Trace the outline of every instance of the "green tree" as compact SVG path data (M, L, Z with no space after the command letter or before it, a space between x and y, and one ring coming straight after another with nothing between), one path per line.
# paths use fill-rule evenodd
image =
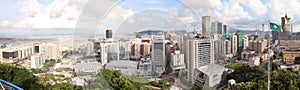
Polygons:
M58 58L57 63L60 63L61 61L61 59L59 59Z
M256 66L255 67L245 66L241 66L234 70L234 72L227 75L227 80L232 79L236 80L237 83L242 82L247 82L252 81L250 82L255 82L262 79L265 79L267 75L265 71L261 70Z
M286 70L279 70L279 71L272 74L271 83L272 86L271 89L289 90L299 90L298 85L299 82L296 74L290 71Z
M76 86L68 83L60 83L56 84L52 86L51 85L51 90L75 90Z
M43 87L43 86L37 83L38 79L38 77L34 76L31 72L23 67L17 66L12 66L5 64L0 64L0 79L2 79L12 83L24 89L25 90L34 89L32 90L38 89L42 89Z

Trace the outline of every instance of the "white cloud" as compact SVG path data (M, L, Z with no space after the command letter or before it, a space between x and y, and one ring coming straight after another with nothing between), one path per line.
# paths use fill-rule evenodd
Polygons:
M45 7L36 0L28 0L23 2L25 3L21 4L23 5L20 11L25 15L21 20L17 21L7 21L12 24L8 25L6 24L5 28L6 27L21 28L75 28L76 24L76 22L84 5L87 0L55 0ZM0 22L3 23L7 23L8 22ZM3 27L5 26L2 24L2 28Z
M244 0L242 3L248 6L255 15L256 13L259 17L259 15L263 15L263 14L267 13L267 6L263 4L261 0Z
M23 5L22 9L21 7L21 12L23 12L24 13L26 17L33 17L37 14L42 12L43 6L36 1L38 0L27 0Z

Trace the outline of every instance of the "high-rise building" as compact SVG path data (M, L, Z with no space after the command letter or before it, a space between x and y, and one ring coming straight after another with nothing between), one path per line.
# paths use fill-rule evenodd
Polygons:
M145 57L146 55L146 57L150 55L151 53L150 49L151 51L151 40L149 39L145 39L145 38L141 40L140 52L141 56Z
M41 42L40 48L40 52L42 52L45 56L46 59L56 59L60 58L60 45L58 43L50 42L43 42L42 44Z
M226 54L231 54L231 42L229 40L225 40L225 46Z
M106 38L112 38L112 30L106 30Z
M287 31L290 32L291 30L291 18L287 16L287 14L283 17L281 17L281 23L282 29L283 31Z
M196 68L200 68L199 67L211 64L214 62L214 51L213 44L212 40L205 38L192 38L185 41L186 50L185 55L187 61L188 77L188 81L193 82L194 82L196 75Z
M232 35L230 36L231 48L231 53L235 56L237 53L237 46L238 48L237 44L238 40L237 42L237 35Z
M248 45L249 41L248 43L249 39L248 36L243 36L243 50L247 49L247 48L249 44Z
M93 47L93 42L88 42L87 45L87 56L92 56L94 53L93 49L94 45Z
M238 57L240 57L244 47L242 46L244 46L243 43L243 35L239 32L236 33L237 39L237 53Z
M95 42L99 42L99 46L98 44L96 53L99 55L96 56L98 61L102 63L102 65L103 65L110 61L117 60L118 62L119 58L119 47L118 43L119 45L118 41L114 41L111 39L100 39L99 41L95 41Z
M131 50L130 59L133 60L138 60L139 59L141 55L140 50L141 52L140 48L141 44L141 39L137 38L136 38L132 40L131 43Z
M119 47L120 55L120 59L125 60L126 60L130 59L131 45L130 40L119 40Z
M212 22L211 27L211 35L216 34L225 34L225 31L224 33L222 22L216 21L217 22Z
M45 58L43 54L42 53L38 53L36 54L31 56L31 68L41 68L45 62Z
M154 73L154 77L155 76L159 75L165 71L165 62L166 64L165 57L166 57L165 52L165 37L162 35L154 35L151 37L152 45L152 51L151 55L152 63L152 69Z
M291 38L290 31L291 33L291 18L287 16L287 15L286 13L285 17L281 17L281 24L282 32L279 32L279 40L290 40Z
M211 33L211 25L210 16L203 16L202 19L202 35L207 36L205 37L209 37Z
M223 28L224 34L229 34L229 29L230 29L228 25L223 25Z
M184 58L184 54L180 53L180 51L179 50L175 50L172 54L171 52L171 66L173 70L173 71L183 69L185 68Z

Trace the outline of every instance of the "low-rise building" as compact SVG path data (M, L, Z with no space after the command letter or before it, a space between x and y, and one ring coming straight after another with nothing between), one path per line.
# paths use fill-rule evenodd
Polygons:
M105 69L114 70L120 70L123 74L128 75L136 75L137 77L138 67L137 69L138 65L138 62L126 60L122 60L118 61L112 61L108 63L105 65Z
M209 65L208 65L197 68L197 70L199 73L198 77L196 77L196 82L194 83L198 86L204 85L205 84L209 86L210 87L217 87L224 82L221 82L226 80L226 77L227 69L226 69L222 66L220 66L216 64L211 64Z
M101 63L93 62L89 62L85 63L76 63L75 66L75 71L76 73L83 72L87 72L98 73L102 67L102 64Z
M286 64L295 64L295 62L300 63L298 59L300 59L300 52L298 51L284 51L282 52L283 54L283 62Z

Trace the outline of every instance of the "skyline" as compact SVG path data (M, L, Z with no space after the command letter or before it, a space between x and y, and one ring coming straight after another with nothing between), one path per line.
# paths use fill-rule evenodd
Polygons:
M4 0L0 8L0 27L1 31L0 35L13 34L32 34L32 31L36 30L40 30L39 33L68 32L83 33L80 31L76 31L77 29L92 34L101 32L102 35L105 30L109 28L116 32L125 33L139 31L148 28L160 28L163 30L179 30L183 29L189 31L201 27L201 17L207 15L211 16L213 21L221 21L225 24L229 25L232 28L244 30L254 30L257 28L261 29L261 24L266 24L268 19L278 24L280 23L280 18L287 13L292 19L292 23L294 27L294 31L299 32L300 30L300 13L295 13L300 11L297 7L300 5L300 0L289 0L288 2L280 0L257 0L245 1L241 0L237 1L233 0L215 0L211 1L199 0L167 0L163 1L155 0L142 1L134 0L125 0L118 2L120 0L90 0L92 1L84 0L27 0Z

